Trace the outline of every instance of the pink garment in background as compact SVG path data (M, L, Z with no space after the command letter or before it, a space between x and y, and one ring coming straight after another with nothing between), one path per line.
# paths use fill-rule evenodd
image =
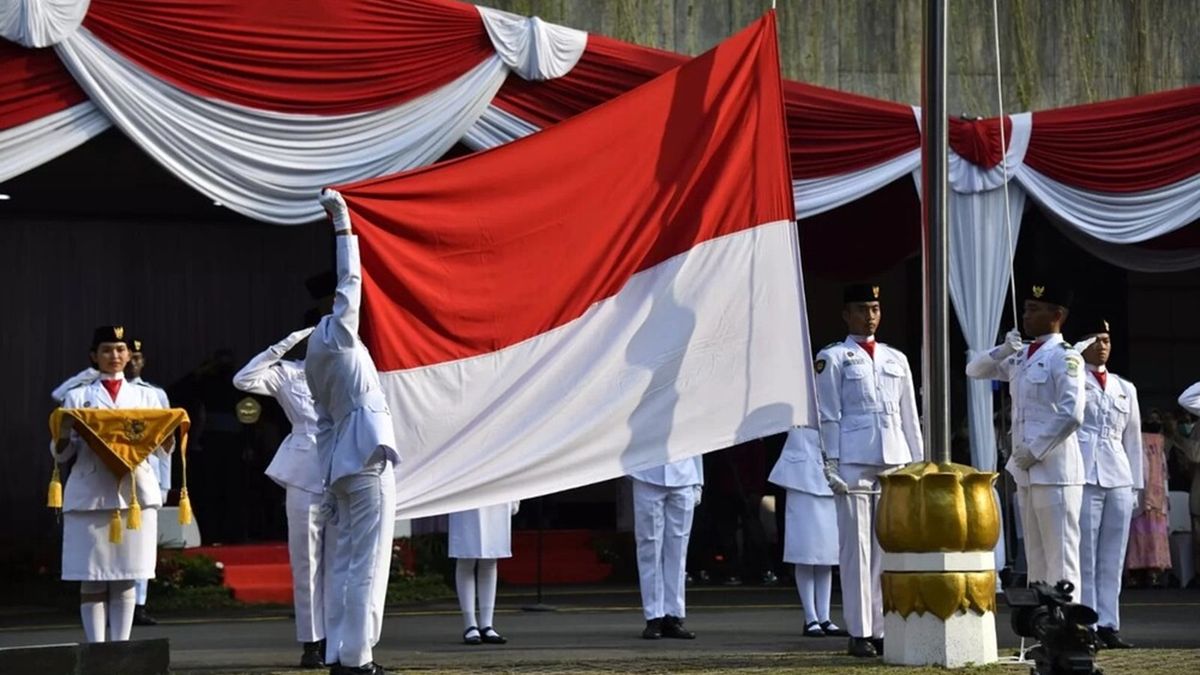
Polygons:
M1169 541L1168 502L1166 488L1166 461L1164 451L1164 436L1159 433L1143 433L1145 484L1139 511L1132 521L1125 568L1131 570L1142 569L1163 570L1171 568Z

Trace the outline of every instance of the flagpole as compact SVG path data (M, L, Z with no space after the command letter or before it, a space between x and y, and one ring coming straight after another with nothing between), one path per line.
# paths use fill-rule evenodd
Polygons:
M923 400L925 414L924 437L927 460L941 463L951 462L949 425L948 266L948 129L946 91L946 0L925 0L924 7L922 82L922 228L924 355L922 360Z

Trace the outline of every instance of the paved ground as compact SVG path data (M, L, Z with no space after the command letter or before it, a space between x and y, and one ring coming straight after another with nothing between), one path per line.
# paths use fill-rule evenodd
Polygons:
M522 592L502 594L496 625L511 641L502 647L468 647L460 643L461 625L455 605L449 602L395 609L388 614L376 660L395 669L454 673L488 670L531 672L619 672L726 671L753 672L795 672L852 671L857 661L828 654L845 647L842 639L808 639L799 637L803 619L792 588L740 588L704 587L689 589L689 626L700 634L696 641L645 641L638 638L643 625L635 587L601 587L548 591L544 601L557 607L553 612L522 612L535 598ZM165 616L160 626L135 629L135 638L169 637L174 671L186 673L290 672L298 658L291 621L284 610L216 616ZM1200 650L1200 591L1127 591L1123 606L1124 635L1142 648ZM83 636L71 616L21 615L8 612L0 629L0 647L75 642ZM997 623L1003 653L1019 643L1008 627L1007 613L1003 609ZM1192 665L1182 672L1200 672L1200 651L1170 654ZM1140 667L1123 665L1108 672L1140 672ZM1175 672L1173 667L1154 672Z

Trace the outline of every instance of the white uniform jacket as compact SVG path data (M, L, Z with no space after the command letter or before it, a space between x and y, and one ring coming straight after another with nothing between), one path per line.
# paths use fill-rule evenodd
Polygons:
M172 454L161 448L157 448L147 459L158 478L161 491L165 494L171 489ZM149 383L140 377L128 379L128 383L148 389L150 398L159 402L155 407L166 409L171 407L165 390Z
M1101 388L1099 381L1089 372L1085 379L1085 412L1083 424L1077 432L1084 466L1086 483L1105 488L1130 487L1140 490L1144 488L1143 465L1143 448L1141 434L1141 421L1136 389L1133 384L1119 377L1114 373L1108 371L1105 388Z
M1012 355L1002 344L972 359L965 370L971 378L1006 381L1010 383L1012 402L1012 434L1013 454L1005 466L1018 485L1083 485L1085 477L1082 457L1076 432L1083 422L1085 405L1084 384L1085 372L1081 356L1063 341L1061 334L1054 334L1047 337L1031 359L1027 357L1028 348ZM1038 461L1027 470L1021 469L1014 458L1021 453L1030 454Z
M293 428L281 444L264 474L285 488L295 488L316 494L323 493L324 472L317 451L317 415L302 362L283 360L282 355L288 351L280 344L274 345L253 358L233 377L233 386L245 392L271 396L277 400Z
M121 509L129 507L130 485L126 478L118 491L118 480L76 432L72 431L69 436L69 442L61 453L55 453L52 442L51 451L60 463L76 458L64 489L63 510L67 512ZM149 388L123 383L114 402L99 380L68 391L63 402L63 408L95 408L108 409L131 408L161 408L158 398ZM162 495L157 476L148 462L141 462L134 471L138 501L142 507L158 507L162 505Z
M818 496L834 496L823 471L824 466L821 451L819 430L809 427L794 427L789 432L780 457L773 468L768 478L770 482L786 489Z
M355 235L337 236L336 249L338 278L333 313L322 318L309 337L305 366L306 377L315 401L318 418L318 448L327 486L341 478L361 471L378 448L383 448L386 458L397 464L400 460L396 447L395 433L390 413L373 360L358 336L362 286L358 241Z
M704 477L702 457L699 455L692 457L644 470L630 473L630 477L646 483L662 487L702 486L704 482Z
M923 442L915 400L913 380L907 359L903 353L877 341L873 358L852 338L848 336L845 342L828 345L817 356L815 366L821 438L827 457L845 464L872 465L902 465L924 457Z

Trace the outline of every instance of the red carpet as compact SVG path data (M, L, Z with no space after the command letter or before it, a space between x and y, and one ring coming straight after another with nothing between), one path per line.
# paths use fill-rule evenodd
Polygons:
M235 598L243 603L292 604L292 582L286 543L266 543L260 544L199 547L185 550L187 555L206 555L224 566L224 584L231 589ZM586 530L548 530L543 533L542 584L567 584L598 583L606 580L611 572L611 565L598 560L593 541L596 535L607 535ZM537 531L514 531L513 536L513 557L499 562L499 578L506 584L531 585L537 582Z

